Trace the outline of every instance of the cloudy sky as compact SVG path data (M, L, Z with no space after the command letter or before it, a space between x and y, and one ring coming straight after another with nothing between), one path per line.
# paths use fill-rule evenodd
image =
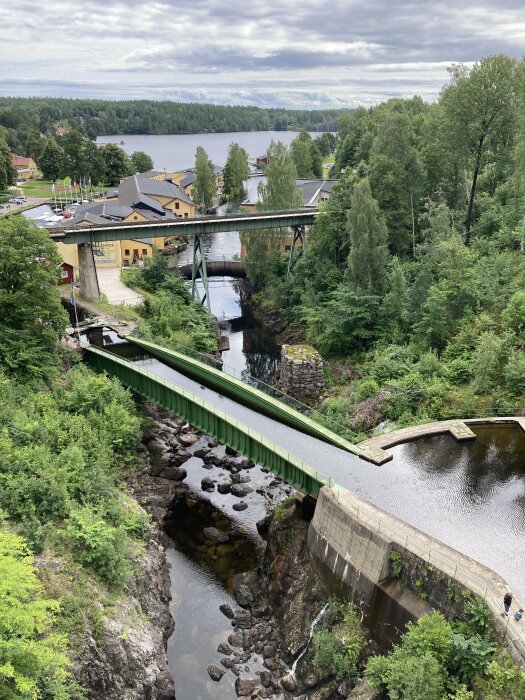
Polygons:
M90 97L113 99L143 98L298 108L339 107L374 104L389 97L418 94L428 101L436 98L447 79L446 67L454 62L473 63L484 55L503 52L520 59L525 52L525 6L522 0L330 0L165 0L148 2L133 0L4 0L0 9L0 95Z

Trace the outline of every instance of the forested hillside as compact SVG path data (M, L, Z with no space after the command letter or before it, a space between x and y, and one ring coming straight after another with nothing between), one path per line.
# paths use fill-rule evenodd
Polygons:
M313 231L307 253L297 265L295 276L287 281L280 258L271 258L259 283L261 301L278 309L289 319L304 322L308 339L334 362L333 394L322 404L326 413L349 425L353 438L387 418L399 425L451 416L517 414L525 409L525 237L524 214L525 141L523 65L502 55L484 58L470 70L462 66L453 66L438 103L427 105L419 98L391 100L370 110L360 109L342 116L334 173L339 178L333 197L324 204Z
M8 129L35 128L44 133L50 130L54 132L54 126L60 124L82 130L91 137L109 134L173 134L242 131L302 129L311 130L335 130L340 114L340 110L307 111L204 104L193 104L139 100L129 101L107 101L91 99L29 98L5 98L0 98L0 125Z

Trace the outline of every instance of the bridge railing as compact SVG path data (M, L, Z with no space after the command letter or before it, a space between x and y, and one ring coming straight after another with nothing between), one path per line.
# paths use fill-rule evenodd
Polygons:
M219 359L211 355L197 351L177 343L136 330L132 335L175 351L202 362L235 378L275 399L336 433L347 440L352 441L353 435L349 429L329 418L317 410L305 404L285 393L279 389L252 376L245 370L240 370L224 363Z
M156 391L163 386L177 401L176 415L187 420L191 425L211 435L211 428L216 430L215 436L221 443L226 444L242 453L242 448L237 444L230 430L218 430L221 425L236 429L238 433L247 437L251 443L259 445L261 449L257 456L248 451L244 454L297 488L307 492L316 498L320 487L329 485L329 478L282 447L252 428L226 413L207 400L197 396L167 379L105 350L91 346L85 348L88 361L100 371L105 371L112 376L118 377L125 385L168 410L174 410L168 394ZM206 415L214 418L210 425L206 420ZM198 410L191 411L187 408L189 404ZM279 465L285 469L285 473L275 467ZM279 461L277 465L272 455ZM287 465L290 469L286 473Z

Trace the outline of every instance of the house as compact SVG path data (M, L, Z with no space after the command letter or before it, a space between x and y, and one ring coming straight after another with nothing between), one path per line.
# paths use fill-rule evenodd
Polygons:
M159 214L169 216L169 212L177 216L186 218L195 216L196 208L192 200L180 187L168 180L157 180L138 174L123 179L119 186L119 203L133 207L137 211L150 210Z
M38 171L35 161L31 158L13 154L11 160L13 166L17 171L17 179L26 180L37 177Z
M320 179L296 179L296 189L301 195L303 202L301 206L308 208L317 208L321 202L329 198L333 191L333 186L336 180ZM258 195L258 187L260 183L266 184L266 175L251 175L246 182L247 198L241 203L244 210L251 211L255 211L259 200Z
M55 129L55 134L58 136L63 137L66 133L66 127L65 127L62 125L57 125Z

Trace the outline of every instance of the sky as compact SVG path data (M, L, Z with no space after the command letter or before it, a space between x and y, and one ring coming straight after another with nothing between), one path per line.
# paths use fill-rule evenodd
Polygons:
M0 96L92 97L106 99L154 99L306 109L370 106L391 97L409 97L416 94L431 102L448 79L447 68L451 63L472 63L489 54L504 53L520 59L525 52L525 5L522 0L391 0L170 0L145 2L136 0L4 0L0 7Z

